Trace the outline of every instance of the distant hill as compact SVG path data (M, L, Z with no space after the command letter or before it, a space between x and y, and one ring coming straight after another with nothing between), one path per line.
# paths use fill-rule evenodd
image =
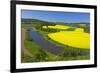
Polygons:
M71 23L59 22L50 22L37 19L26 19L22 18L21 21L22 25L29 25L27 26L31 25L29 26L34 25L32 26L37 25L67 25L75 27L86 26L84 27L89 27L90 25L89 24L91 23L86 22L88 23L84 22L76 23Z
M41 20L35 19L23 19L22 17L21 21L22 25L28 25L26 24L31 25L31 24L38 25L36 24L40 25L44 25L48 24L49 25L53 25L53 23Z

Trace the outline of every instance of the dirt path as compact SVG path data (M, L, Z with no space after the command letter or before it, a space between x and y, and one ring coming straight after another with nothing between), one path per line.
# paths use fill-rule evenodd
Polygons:
M25 47L24 42L26 35L25 31L26 30L22 29L21 34L22 34L21 39L21 50L24 55L29 55L27 56L33 57L33 56Z

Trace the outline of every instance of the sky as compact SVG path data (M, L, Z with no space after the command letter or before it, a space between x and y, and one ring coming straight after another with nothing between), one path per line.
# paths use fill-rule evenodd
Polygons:
M51 22L59 22L72 23L86 22L88 22L89 24L90 20L90 13L76 12L62 12L58 11L60 12L56 11L46 11L32 10L21 10L21 18L30 19L37 19L46 21Z

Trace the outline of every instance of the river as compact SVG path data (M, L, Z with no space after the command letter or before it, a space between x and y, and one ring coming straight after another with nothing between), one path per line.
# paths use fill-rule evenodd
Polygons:
M41 48L42 49L54 54L57 54L58 55L63 53L64 52L63 48L61 48L57 46L56 45L51 43L43 38L43 36L37 32L38 31L31 29L33 28L29 28L29 35L35 43L39 45Z

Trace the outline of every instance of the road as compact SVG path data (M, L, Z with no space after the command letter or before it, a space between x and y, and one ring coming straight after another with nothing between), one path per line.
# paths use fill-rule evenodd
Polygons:
M63 53L65 51L63 49L59 47L54 44L51 43L43 38L42 35L41 35L36 31L31 28L29 28L29 35L32 39L34 41L43 49L51 53L58 55Z
M26 37L26 33L24 29L22 29L21 34L22 32L21 41L21 50L23 54L23 55L27 55L28 56L33 57L32 53L25 48L24 42Z

